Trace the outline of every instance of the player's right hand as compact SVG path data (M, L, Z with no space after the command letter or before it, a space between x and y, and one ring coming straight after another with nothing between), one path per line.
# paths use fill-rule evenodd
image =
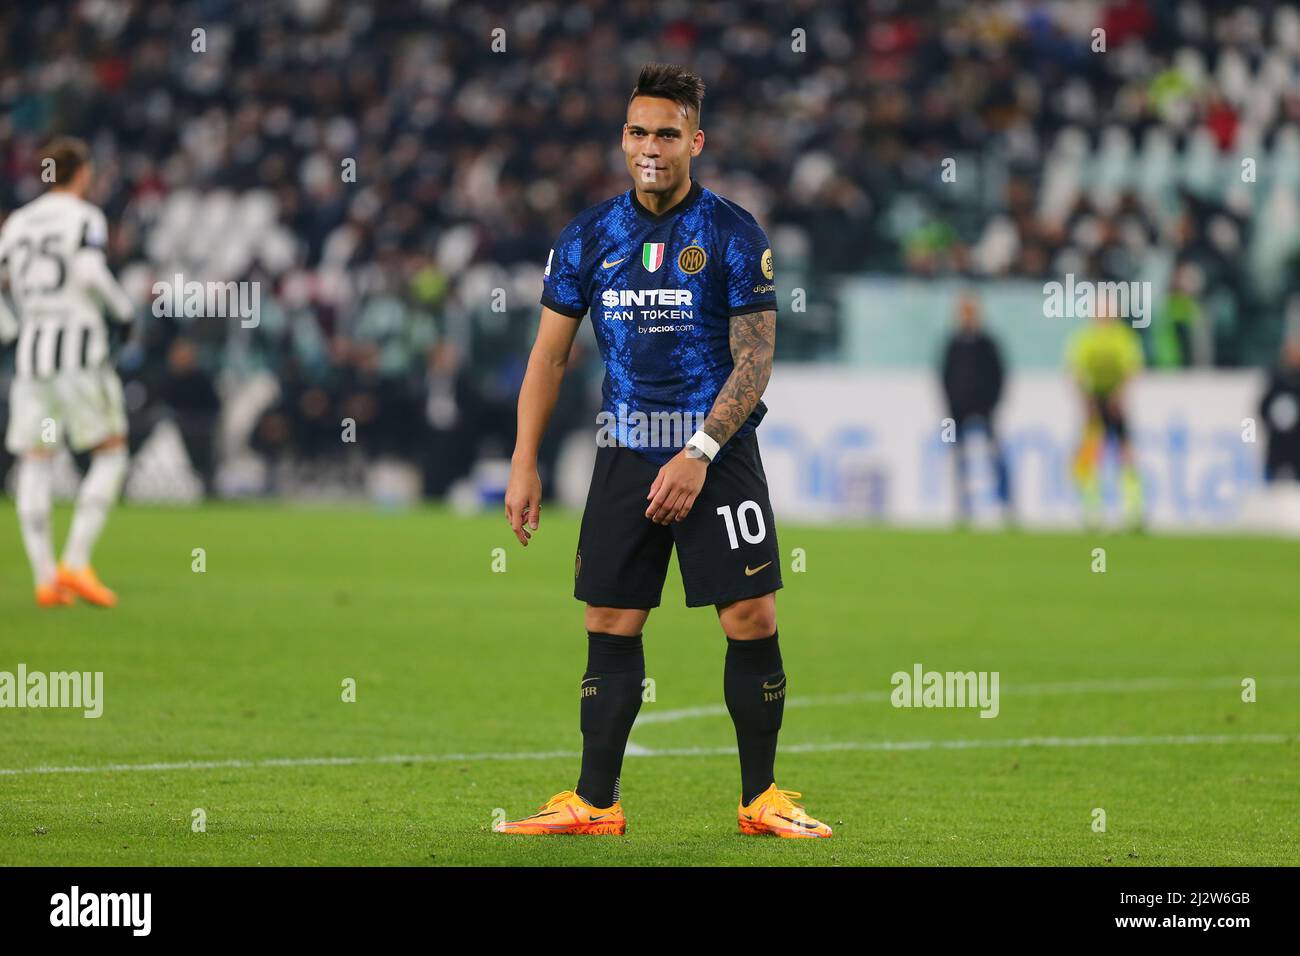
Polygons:
M522 545L526 547L531 536L530 530L537 531L540 518L540 504L542 491L540 477L535 466L527 467L512 465L510 477L505 497L505 513L515 535Z

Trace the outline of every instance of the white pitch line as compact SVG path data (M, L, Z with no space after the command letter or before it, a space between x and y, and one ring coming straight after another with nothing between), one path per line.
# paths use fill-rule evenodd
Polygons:
M417 755L382 755L374 756L241 759L165 762L138 764L110 764L98 766L41 766L29 768L0 768L0 777L31 774L73 774L78 773L194 770L363 765L498 760L538 760L581 757L580 751L543 751L539 752L520 752Z
M1087 680L1018 685L1001 685L999 694L1015 696L1036 696L1113 693L1131 693L1185 689L1197 690L1241 687L1240 678L1183 679L1154 677L1148 678ZM793 696L786 698L786 708L800 708L886 702L890 699L891 691L881 690L827 695ZM641 711L633 727L700 718L729 716L725 705L706 705L662 711ZM1260 687L1300 686L1300 677L1261 678Z
M1277 743L1300 742L1300 738L1283 734L1250 734L1246 735L1165 735L1128 737L1102 736L1069 738L1057 737L1030 737L1010 739L969 739L941 740L833 742L781 745L779 751L783 753L813 753L843 751L891 751L1001 749L1020 747L1101 747L1157 745L1187 745L1237 743ZM659 757L722 756L736 754L733 748L699 748L655 749L638 755Z
M815 753L845 751L890 751L1000 749L1023 747L1098 747L1261 743L1274 744L1300 742L1300 736L1283 734L1242 734L1238 735L1189 735L1061 737L1050 736L982 740L978 739L826 742L781 745L782 753ZM271 758L255 760L238 759L137 764L110 764L98 766L43 766L27 768L0 768L0 776L126 772L162 772L182 770L246 769L422 763L565 759L580 758L580 751L542 751L538 752L499 752L341 757ZM629 744L627 757L699 757L736 755L735 747L653 749Z

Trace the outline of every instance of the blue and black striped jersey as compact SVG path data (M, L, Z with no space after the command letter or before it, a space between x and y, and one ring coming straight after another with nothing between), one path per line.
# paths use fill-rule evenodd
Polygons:
M632 190L583 211L562 230L547 260L541 304L557 312L580 320L590 308L593 327L605 367L602 411L611 439L661 464L672 458L702 423L733 368L729 331L732 316L777 309L772 256L769 239L748 211L692 181L691 189L679 204L657 216L640 204ZM767 411L761 400L737 435L753 432Z

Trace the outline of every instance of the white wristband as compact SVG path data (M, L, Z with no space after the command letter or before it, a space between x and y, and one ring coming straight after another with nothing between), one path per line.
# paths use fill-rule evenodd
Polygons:
M717 441L701 430L695 433L687 443L687 445L692 445L699 449L708 459L711 462L715 460L720 450L720 446Z

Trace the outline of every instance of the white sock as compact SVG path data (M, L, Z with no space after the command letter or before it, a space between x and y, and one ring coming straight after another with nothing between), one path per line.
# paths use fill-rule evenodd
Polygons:
M51 494L52 458L43 456L31 456L21 459L16 486L16 505L24 544L31 566L36 585L50 582L55 574L51 519Z
M79 488L73 520L63 555L63 561L70 569L79 570L90 564L91 553L120 490L127 468L127 454L124 446L107 451L94 453L90 467Z

